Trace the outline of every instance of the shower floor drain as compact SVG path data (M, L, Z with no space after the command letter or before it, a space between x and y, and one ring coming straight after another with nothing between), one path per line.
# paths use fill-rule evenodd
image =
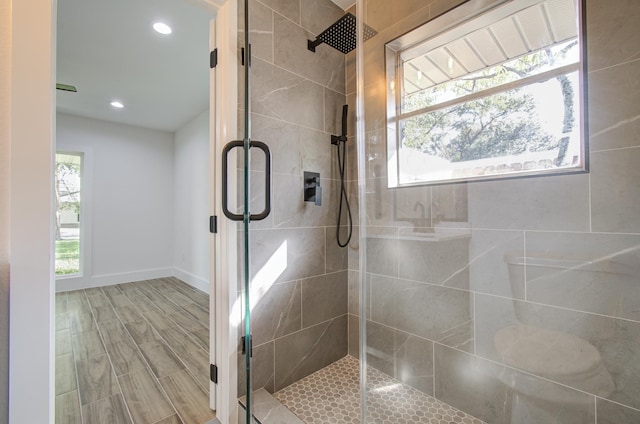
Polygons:
M287 387L274 394L277 399L307 424L360 424L361 420L360 416L359 361L353 357L348 356ZM384 424L417 423L426 424L485 424L483 421L464 413L393 378L369 366L367 373L369 392L367 398L368 422Z

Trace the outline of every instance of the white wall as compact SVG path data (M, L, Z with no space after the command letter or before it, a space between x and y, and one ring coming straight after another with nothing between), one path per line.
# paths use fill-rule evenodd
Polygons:
M90 256L84 259L90 266L89 272L84 277L57 279L56 290L67 290L126 282L172 275L174 195L174 137L171 133L124 125L64 114L57 114L57 149L67 151L84 151L88 174L84 182L91 186L84 192L90 194L91 211L86 218L90 218Z
M53 182L54 117L52 113L55 91L55 2L48 0L8 1L12 20L9 26L1 25L1 40L10 40L11 46L10 66L3 66L1 74L5 76L9 73L11 80L11 90L7 100L5 90L0 93L1 102L11 101L8 115L10 123L10 216L10 328L9 423L53 423L53 357L53 262L51 256L53 221ZM6 124L2 124L2 134L6 134Z
M204 291L209 292L209 239L208 227L210 182L209 177L209 111L206 110L175 133L174 158L174 238L173 262L175 275L184 281Z
M11 81L10 66L10 43L11 39L10 2L2 1L0 5L0 93L4 93L0 98L0 412L0 424L6 424L8 419L9 352L9 245L10 223L9 219L10 189L9 183L10 173L10 106L11 98L9 94Z

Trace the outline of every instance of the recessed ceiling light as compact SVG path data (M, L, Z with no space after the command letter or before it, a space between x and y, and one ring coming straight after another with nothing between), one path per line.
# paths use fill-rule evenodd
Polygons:
M154 30L161 34L166 35L168 35L172 33L172 31L171 27L166 24L162 22L157 22L153 24L153 26Z
M122 103L119 101L111 101L110 103L112 107L117 108L119 109L124 107L123 103Z

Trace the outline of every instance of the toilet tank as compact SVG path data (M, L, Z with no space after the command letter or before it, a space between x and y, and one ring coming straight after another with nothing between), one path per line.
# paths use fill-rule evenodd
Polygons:
M525 299L533 302L569 308L582 311L631 318L640 318L637 314L638 306L631 303L638 295L631 295L637 291L637 281L640 271L637 264L624 255L616 255L599 258L560 257L547 252L541 253L531 252L525 256L521 252L507 253L504 258L507 265L513 299ZM519 309L521 302L514 302L515 315L522 320ZM522 280L524 271L526 271L526 285L516 283Z

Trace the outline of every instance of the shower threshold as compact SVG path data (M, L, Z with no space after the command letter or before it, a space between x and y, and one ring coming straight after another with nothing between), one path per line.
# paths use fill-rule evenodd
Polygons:
M360 361L352 356L347 356L277 392L272 395L306 424L361 424L360 405ZM409 423L441 423L486 424L482 421L397 380L369 366L367 372L367 422Z

